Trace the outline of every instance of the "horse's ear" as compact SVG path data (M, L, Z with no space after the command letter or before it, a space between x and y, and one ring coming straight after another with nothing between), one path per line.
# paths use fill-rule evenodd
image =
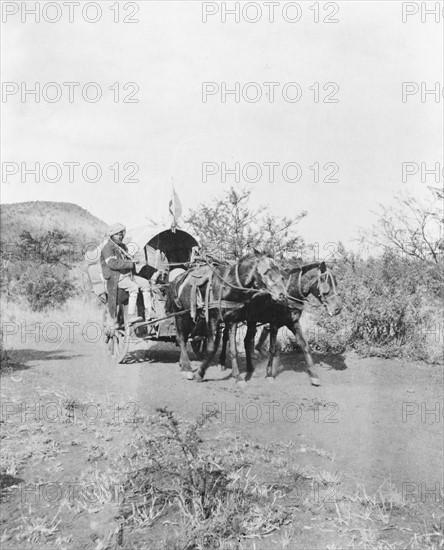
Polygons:
M327 267L326 266L325 261L322 261L320 264L319 268L321 273L325 273L327 271Z

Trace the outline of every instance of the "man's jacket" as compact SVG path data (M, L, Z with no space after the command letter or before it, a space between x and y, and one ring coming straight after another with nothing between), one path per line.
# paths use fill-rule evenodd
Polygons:
M114 320L117 316L117 292L119 279L121 274L127 274L132 272L134 266L134 262L128 259L124 252L127 252L125 244L117 245L110 238L103 248L101 254L101 263L104 279L105 277L108 296L108 307L110 314Z

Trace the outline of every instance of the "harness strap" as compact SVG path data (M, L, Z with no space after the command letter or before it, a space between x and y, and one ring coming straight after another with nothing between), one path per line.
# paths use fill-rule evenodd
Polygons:
M287 295L286 297L288 300L296 302L297 303L291 304L290 304L287 306L291 309L298 309L303 310L305 301L306 302L308 302L308 300L301 300L297 298L292 297L291 295Z
M286 298L291 301L295 302L299 302L299 304L294 304L294 308L303 310L304 305L303 304L308 301L304 296L302 290L301 282L302 276L302 269L300 269L298 277L298 281L297 285L298 293L303 297L302 299L294 297L290 295L286 292ZM286 291L288 291L289 286L291 281L291 276L293 275L290 275L286 286Z
M254 273L257 269L257 265L253 265L253 266L250 271L245 282L245 285L248 285L251 281L253 278ZM242 287L242 284L239 279L239 283ZM238 264L236 264L237 266L238 268Z
M209 281L207 285L206 291L205 302L205 319L208 324L209 319L210 299L212 296L212 283L213 273L211 272Z
M219 309L219 313L221 313L221 309L228 309L232 310L239 309L245 306L245 304L240 304L237 302L230 301L224 300L219 300L216 302L210 302L209 304L209 308L211 309L215 309L215 308Z
M235 273L236 281L240 288L241 286L242 288L242 282L240 280L239 271L239 267L237 262L235 265Z
M213 267L210 263L205 260L206 264L221 281L222 281L223 285L227 284L226 285L236 290L240 290L245 292L250 291L256 292L257 290L246 287L244 287L240 281L238 271L238 263L235 264L235 275L239 281L239 286L234 285L226 280L226 278L222 277ZM250 280L252 278L252 274L256 268L256 266L252 268L252 271L249 276ZM228 275L230 271L233 266L228 266L228 270L227 275Z

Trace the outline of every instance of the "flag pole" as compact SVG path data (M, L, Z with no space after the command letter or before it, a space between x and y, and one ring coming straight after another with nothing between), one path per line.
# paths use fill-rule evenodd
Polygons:
M174 234L178 226L177 223L182 214L182 206L179 198L175 190L174 185L174 181L171 177L172 182L171 191L171 198L169 202L169 210L172 218L171 225L171 230Z
M171 229L172 233L176 233L176 229L175 208L175 196L174 183L174 179L172 175L171 177L171 193L170 210L172 218L171 225Z

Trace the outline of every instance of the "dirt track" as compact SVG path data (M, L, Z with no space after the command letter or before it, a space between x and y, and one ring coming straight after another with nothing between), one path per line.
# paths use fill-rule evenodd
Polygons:
M4 377L2 385L3 403L25 403L30 408L36 403L61 403L69 400L85 405L95 403L85 414L91 427L95 415L100 411L100 421L117 420L118 428L110 431L115 453L125 442L125 430L139 414L152 414L156 407L167 407L188 419L194 419L203 411L217 408L221 414L213 424L214 433L238 434L242 440L250 443L293 442L298 450L294 457L302 466L331 469L340 472L346 480L355 480L374 491L385 481L391 481L406 498L419 503L422 496L431 506L436 506L436 497L424 492L443 489L443 405L442 367L392 360L364 359L353 356L315 356L322 387L312 387L302 368L303 356L288 353L280 357L274 385L264 380L264 362L257 361L256 373L247 385L238 385L216 366L209 368L204 384L181 379L178 367L178 349L172 344L141 344L132 355L132 363L111 366L100 345L77 340L73 343L64 342L60 345L28 342L26 346L17 341L7 343L14 349L12 356L23 363L23 367ZM46 422L51 439L62 448L70 443L70 449L54 459L58 461L59 478L79 475L85 455L82 445L70 441L85 436L90 455L95 452L89 435L75 430L75 425L64 422ZM37 473L44 479L43 463L30 460L18 470L17 476L24 481L33 479ZM20 419L20 410L11 408L5 426ZM26 418L20 427L22 431L31 430ZM53 462L48 464L48 473L55 466ZM325 456L333 457L333 462L325 460Z

